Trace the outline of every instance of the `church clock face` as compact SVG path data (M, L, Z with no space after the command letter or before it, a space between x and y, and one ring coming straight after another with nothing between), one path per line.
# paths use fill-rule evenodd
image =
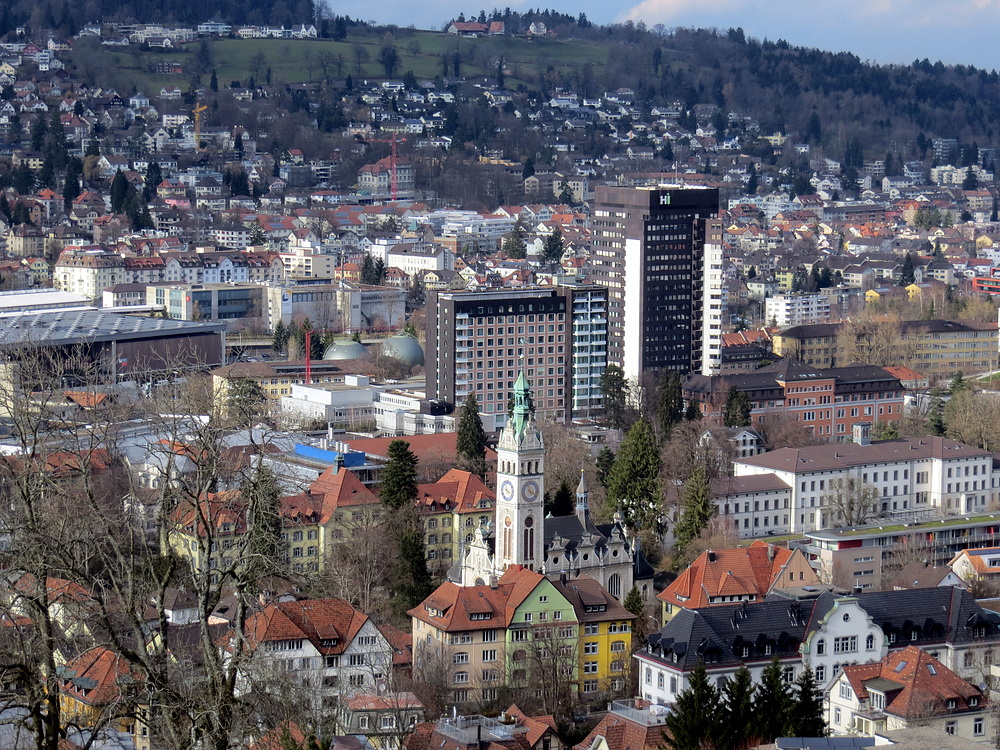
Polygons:
M504 480L501 485L501 494L504 500L508 501L512 500L514 493L513 483L509 480Z
M522 488L522 497L526 500L531 501L535 499L538 495L539 490L537 482L533 481L526 481Z

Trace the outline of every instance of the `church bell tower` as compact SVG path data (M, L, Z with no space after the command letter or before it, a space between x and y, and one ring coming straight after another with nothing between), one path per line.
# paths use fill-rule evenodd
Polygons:
M498 455L494 561L496 574L500 574L512 565L518 564L544 573L544 446L542 436L534 421L534 411L529 383L522 369L515 384L513 413L500 434L497 450Z

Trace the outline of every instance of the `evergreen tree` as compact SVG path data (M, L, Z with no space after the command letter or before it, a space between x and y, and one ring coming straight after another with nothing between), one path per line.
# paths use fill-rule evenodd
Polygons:
M284 548L282 536L280 490L276 477L270 469L262 465L258 465L251 476L241 485L241 496L247 504L246 518L247 530L247 546L244 556L244 560L252 576L270 575L279 571L284 557Z
M622 514L625 524L633 529L648 529L655 528L662 512L662 497L659 479L661 464L656 440L649 422L641 418L629 430L618 451L607 482L607 495L609 503Z
M657 417L660 434L662 439L666 439L675 425L680 422L683 416L683 402L680 375L675 371L669 371L664 368L661 372L658 385Z
M790 689L783 676L783 669L778 657L774 656L771 662L763 671L760 682L756 687L754 696L755 720L753 727L756 739L763 743L771 743L776 737L783 736L789 723L791 704Z
M607 446L603 446L599 452L596 459L596 469L598 482L606 489L607 485L607 481L614 463L615 457L615 452Z
M545 239L543 245L543 253L546 260L550 262L557 263L561 260L564 250L564 243L561 230L557 226Z
M699 403L692 400L686 408L684 417L686 421L693 421L702 419L703 415Z
M503 251L512 259L525 259L527 249L526 240L526 232L520 218L518 218L511 232L507 234L504 238L502 246Z
M704 529L715 514L717 510L711 499L710 484L706 470L703 464L699 464L693 470L685 485L683 497L681 501L681 517L675 528L675 538L678 546L682 548L695 538Z
M608 364L601 376L599 383L601 391L606 420L613 427L620 429L628 426L628 388L624 373L620 366L613 364Z
M724 703L724 718L721 736L722 741L720 746L735 750L752 745L751 727L754 721L753 686L751 674L745 665L741 665L731 678L727 680L722 692Z
M545 497L544 510L545 515L550 515L556 517L572 515L575 511L575 493L573 489L564 478L560 483L558 488L554 491L547 492Z
M291 333L280 318L274 328L272 340L272 348L275 353L279 354L285 351Z
M25 161L23 161L13 170L12 179L12 186L19 195L26 195L32 192L35 185L35 177Z
M461 407L456 440L456 449L459 466L464 469L485 479L487 469L486 460L486 437L479 411L478 402L474 394L470 393Z
M81 188L78 176L75 171L68 169L63 186L62 194L64 201L64 207L67 212L71 209L73 200L81 194Z
M623 605L625 609L636 617L632 628L633 644L637 646L646 642L646 637L648 633L648 621L644 602L640 592L636 586L633 586L623 601Z
M827 731L823 708L823 699L822 694L814 678L812 670L807 667L801 673L795 683L795 691L791 706L788 725L785 731L786 736L801 737L821 737L826 736Z
M930 403L928 419L926 426L929 433L934 436L944 436L946 431L946 427L943 416L943 402L939 389L936 387L931 390L930 397Z
M702 750L703 748L716 746L720 731L721 712L719 710L719 693L709 682L703 661L698 661L689 678L688 687L678 695L673 711L667 714L665 738L668 746L676 750Z
M420 604L433 590L433 583L427 567L424 540L424 532L419 520L415 516L414 509L411 507L395 511L390 518L390 528L394 529L396 538L396 556L394 560L392 580L394 605L398 614L402 615L408 610Z
M963 372L959 370L954 374L949 383L949 393L953 396L965 390L967 390L971 387L968 382L965 381Z
M147 166L146 172L144 178L144 197L147 202L153 199L157 194L157 187L163 180L162 169L160 165L157 161L151 161Z
M239 378L231 381L227 392L226 407L226 414L239 425L243 427L251 427L257 422L264 417L267 406L267 396L259 382L251 378Z
M724 426L729 427L738 427L749 426L751 423L751 404L747 395L745 392L737 390L735 386L731 386L728 392L723 412L723 418Z
M112 180L110 188L111 209L112 213L123 213L127 206L130 185L121 170L119 169Z
M250 229L250 245L264 245L267 241L267 236L262 226L256 219Z
M903 261L900 276L899 286L904 287L914 284L915 280L914 263L912 254L908 252L905 256Z
M378 284L375 262L371 255L367 253L364 256L360 273L360 280L362 284L373 285Z
M393 440L389 445L387 453L388 460L381 473L380 496L384 505L389 508L396 510L411 506L417 495L417 466L418 460L415 454L410 450L408 441L403 440Z

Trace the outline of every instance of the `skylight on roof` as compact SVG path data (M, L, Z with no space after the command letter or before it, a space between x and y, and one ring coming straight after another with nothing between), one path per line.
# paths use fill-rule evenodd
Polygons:
M932 664L928 664L927 666L928 670L931 675L937 675L936 669L934 665Z
M905 669L907 665L907 661L901 661L893 671L898 673Z

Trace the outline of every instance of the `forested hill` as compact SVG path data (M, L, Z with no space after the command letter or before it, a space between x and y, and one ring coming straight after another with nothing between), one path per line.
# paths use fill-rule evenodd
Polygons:
M495 71L497 60L516 61L516 75L509 75L507 86L548 97L560 87L590 98L624 86L636 91L636 103L648 107L661 103L683 102L690 122L696 104L714 104L726 111L746 115L760 123L762 133L782 132L815 145L825 145L829 156L842 159L850 146L873 153L893 151L901 158L919 158L917 144L933 137L957 137L964 145L997 146L1000 109L1000 75L970 66L949 66L923 59L908 65L870 65L852 54L796 47L785 42L748 39L741 29L714 30L647 28L642 24L593 25L585 17L544 10L506 10L472 14L467 20L503 20L509 34L523 34L532 21L544 21L551 37L526 45L523 38L454 39L454 54L462 54L464 76ZM405 37L430 33L392 27L374 27L343 16L330 15L321 0L277 0L265 3L242 0L55 0L11 0L0 7L0 34L10 34L17 23L68 35L97 18L193 25L215 17L233 23L295 24L314 21L323 36L345 43L360 41L377 44L388 33L400 42L398 74L419 68L403 48ZM552 52L554 45L574 47L571 55ZM717 114L716 125L725 125Z

